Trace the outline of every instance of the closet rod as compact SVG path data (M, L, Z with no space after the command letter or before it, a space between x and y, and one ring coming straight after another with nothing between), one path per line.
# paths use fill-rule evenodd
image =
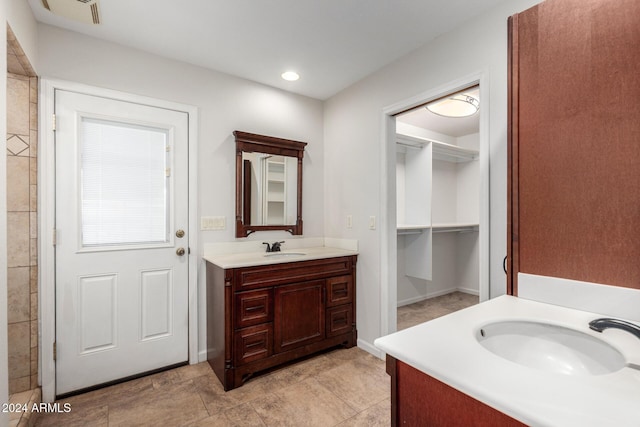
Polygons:
M424 148L425 145L419 144L411 144L403 142L397 141L396 144L399 145L404 146L409 148L420 149Z
M449 228L447 229L440 230L436 229L433 229L433 233L446 233L450 232L467 233L476 232L479 230L476 228Z

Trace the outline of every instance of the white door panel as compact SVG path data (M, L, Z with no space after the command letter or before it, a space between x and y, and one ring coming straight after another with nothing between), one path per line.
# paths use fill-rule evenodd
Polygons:
M141 299L140 297L141 305L140 309L141 315L141 340L146 340L163 337L167 336L171 334L173 310L172 301L173 271L169 269L141 271Z
M85 354L114 347L116 343L116 328L117 322L116 311L117 305L116 294L118 274L108 274L88 276L78 278L79 311L78 316L78 323L82 326L79 338L79 354Z
M188 361L188 234L176 238L176 230L188 230L188 118L187 113L71 92L56 90L56 121L56 391L58 395L179 363ZM184 256L177 253L178 247L186 248Z

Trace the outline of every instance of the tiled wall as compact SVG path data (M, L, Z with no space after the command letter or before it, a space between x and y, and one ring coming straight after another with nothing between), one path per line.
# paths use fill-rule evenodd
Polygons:
M7 40L8 62L7 88L7 211L8 321L9 385L9 394L27 390L37 387L38 351L38 295L37 232L37 77L10 29L8 29Z

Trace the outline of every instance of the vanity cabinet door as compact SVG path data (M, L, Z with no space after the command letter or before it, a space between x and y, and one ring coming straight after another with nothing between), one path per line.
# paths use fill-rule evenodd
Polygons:
M273 331L271 323L249 327L242 329L236 332L234 337L235 355L236 364L239 365L266 358L272 355L273 351L272 341Z
M324 280L317 280L277 287L274 294L274 349L276 353L285 351L323 340L325 336L325 327Z
M235 328L242 328L272 321L272 295L273 291L269 289L262 290L236 293L235 298Z
M341 305L343 306L332 307L327 309L327 329L326 333L328 337L336 336L342 334L347 333L353 330L353 309L351 304Z
M327 307L332 307L344 304L351 303L353 299L353 279L351 275L347 275L343 276L328 278L326 282L327 290L327 301L326 303Z

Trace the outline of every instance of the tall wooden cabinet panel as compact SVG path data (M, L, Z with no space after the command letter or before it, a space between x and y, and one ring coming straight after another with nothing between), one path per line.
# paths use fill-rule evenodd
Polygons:
M207 359L226 391L238 387L255 373L336 346L352 347L357 341L356 322L355 274L357 255L314 260L225 269L207 261Z
M640 56L637 51L640 44L640 3L636 0L549 0L510 18L509 25L509 199L508 230L509 292L517 295L517 276L519 272L634 288L640 288L640 240L636 229L640 218L640 127Z

